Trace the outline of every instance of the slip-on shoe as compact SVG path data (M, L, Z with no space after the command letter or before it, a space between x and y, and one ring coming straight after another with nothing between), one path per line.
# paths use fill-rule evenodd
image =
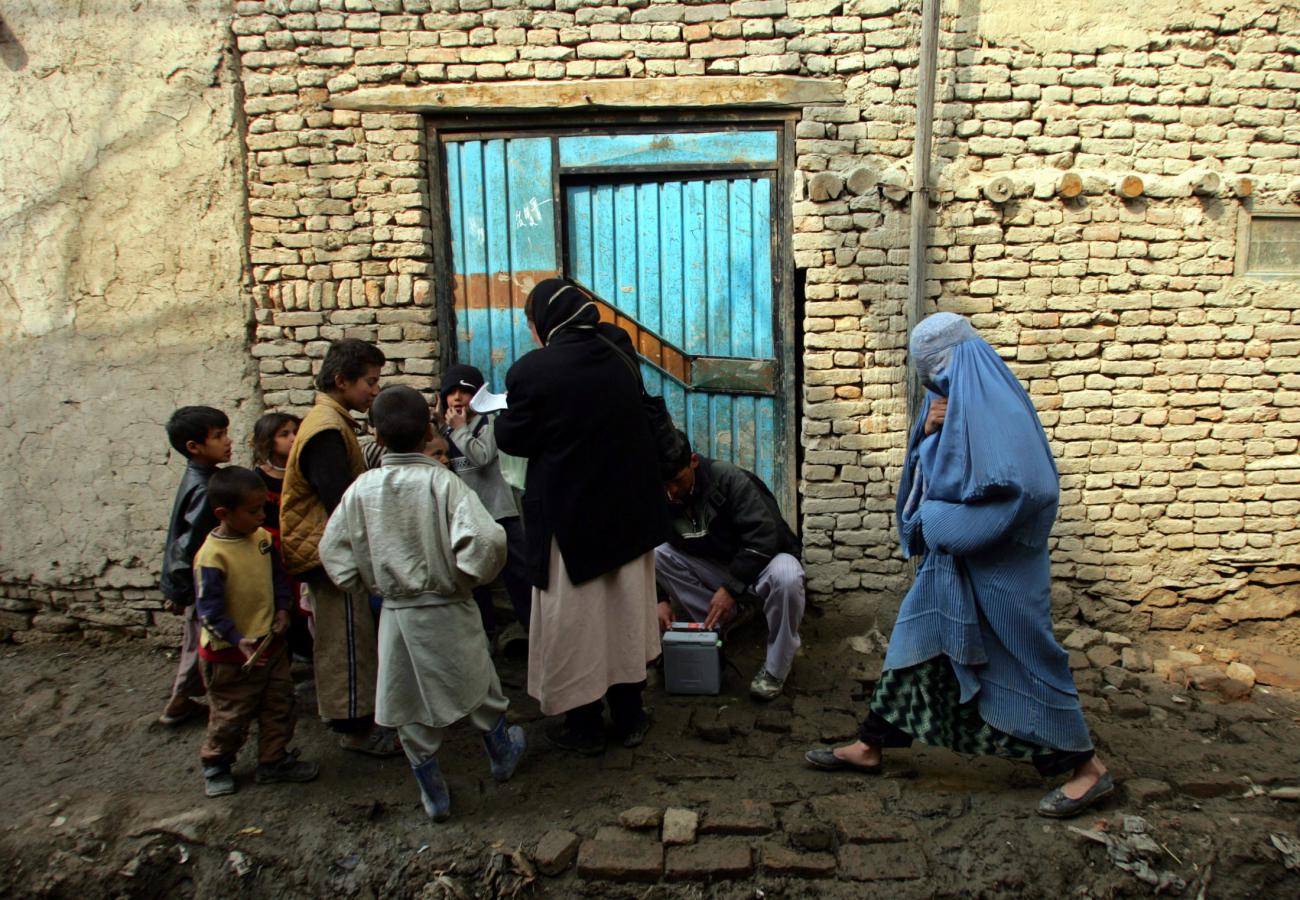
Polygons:
M1075 816L1096 805L1114 791L1115 785L1110 773L1106 772L1099 779L1085 794L1076 799L1068 798L1061 788L1054 789L1041 800L1037 809L1038 814L1052 818L1069 818Z
M806 761L814 768L825 771L850 771L865 775L872 775L879 774L882 769L882 764L877 764L873 766L863 766L852 763L835 756L832 749L815 749L807 752L805 756Z

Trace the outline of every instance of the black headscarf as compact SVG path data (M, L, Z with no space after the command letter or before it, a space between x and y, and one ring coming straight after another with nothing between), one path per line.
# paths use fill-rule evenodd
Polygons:
M543 280L529 293L532 315L531 321L543 345L548 344L555 333L565 328L592 328L599 323L599 313L594 299L590 294L567 279L557 277Z

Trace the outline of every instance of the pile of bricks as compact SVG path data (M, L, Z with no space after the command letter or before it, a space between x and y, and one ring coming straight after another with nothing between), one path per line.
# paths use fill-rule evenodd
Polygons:
M712 805L701 812L682 808L635 807L620 814L618 826L603 826L586 839L565 830L550 831L539 839L532 855L541 874L558 878L575 866L578 877L585 880L627 882L719 881L746 878L758 874L773 877L835 878L866 882L915 880L924 877L926 863L916 827L909 819L883 814L877 801L867 794L829 796L786 806L778 812L767 802L746 800Z

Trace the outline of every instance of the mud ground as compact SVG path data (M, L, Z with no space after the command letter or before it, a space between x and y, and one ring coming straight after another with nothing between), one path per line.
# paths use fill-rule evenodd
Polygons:
M1300 871L1289 870L1270 836L1297 839L1300 802L1270 796L1268 791L1300 785L1300 695L1258 686L1249 698L1231 703L1147 676L1083 695L1101 754L1123 784L1109 805L1072 823L1052 822L1034 815L1037 799L1050 787L1028 766L922 747L892 753L884 777L824 774L804 767L805 749L850 737L870 691L873 659L846 648L845 637L864 632L867 624L809 611L803 649L785 696L765 707L749 701L745 688L761 657L761 629L734 634L723 696L685 699L649 690L657 721L644 746L584 760L546 746L536 705L525 695L523 662L507 657L498 664L514 705L510 716L527 727L531 748L513 782L493 783L476 732L458 725L439 756L453 792L453 820L438 826L426 820L404 760L373 760L342 752L316 717L309 669L298 667L301 718L295 746L323 767L319 781L305 785L255 786L249 746L236 770L240 792L215 801L204 798L197 756L202 724L165 729L155 723L173 672L174 655L139 643L4 645L0 655L0 897L353 897L416 898L513 896L670 897L1141 897L1157 889L1116 865L1103 846L1070 830L1071 826L1122 835L1125 815L1142 816L1148 829L1147 852L1134 856L1172 897L1245 898L1300 896ZM597 877L570 866L558 877L542 876L530 860L540 836L560 828L583 838L620 841L619 814L633 807L681 807L709 815L744 800L770 806L770 823L749 836L699 837L698 843L753 847L748 871L685 874L686 881L631 882L634 872ZM859 848L842 827L819 832L818 820L848 807L878 833ZM626 832L627 841L656 841L656 835Z

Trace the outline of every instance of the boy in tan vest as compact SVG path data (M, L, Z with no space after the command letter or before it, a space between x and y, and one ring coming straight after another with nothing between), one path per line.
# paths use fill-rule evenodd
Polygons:
M332 583L322 568L318 550L327 520L351 483L366 467L352 412L367 412L378 391L384 355L376 346L354 338L331 343L316 378L317 394L315 405L299 425L297 438L287 461L281 504L281 540L287 571L307 583L314 610L316 631L314 659L319 712L341 736L338 744L345 749L382 757L400 754L394 731L373 726L377 665L377 634L375 617L366 594L342 590Z

